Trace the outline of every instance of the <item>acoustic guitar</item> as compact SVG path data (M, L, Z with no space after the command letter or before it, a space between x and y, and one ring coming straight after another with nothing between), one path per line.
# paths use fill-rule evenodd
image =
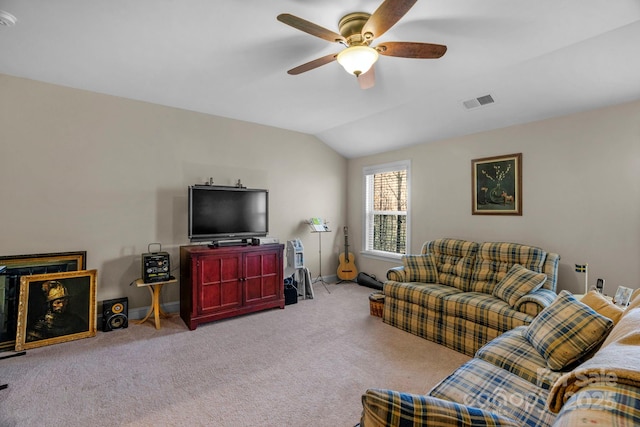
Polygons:
M353 253L349 252L348 233L348 227L343 227L345 243L344 244L344 253L339 254L339 265L337 271L337 275L340 280L345 281L352 281L356 278L358 273L357 269L355 265L355 261Z

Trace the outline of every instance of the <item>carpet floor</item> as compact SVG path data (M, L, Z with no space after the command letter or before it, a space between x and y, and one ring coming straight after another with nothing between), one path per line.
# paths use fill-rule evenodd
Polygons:
M373 290L353 283L328 285L329 293L321 286L314 286L315 297L285 307L202 325L190 332L178 316L162 320L162 329L156 330L150 322L106 333L99 331L95 337L28 350L26 355L0 360L0 383L8 383L8 388L0 391L0 425L5 427L40 426L273 426L354 426L360 419L362 392L371 387L387 388L423 394L469 358L463 355L385 324L378 317L370 316L368 296Z

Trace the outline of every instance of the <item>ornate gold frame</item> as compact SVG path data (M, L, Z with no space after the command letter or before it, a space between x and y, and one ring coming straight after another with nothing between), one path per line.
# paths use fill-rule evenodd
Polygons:
M96 298L97 288L96 284L97 270L83 270L74 272L44 274L21 277L20 295L15 350L18 351L95 336L96 332ZM36 325L44 323L50 314L47 310L46 296L42 286L49 281L61 282L68 289L69 307L69 313L80 319L75 324L78 330L71 333L40 337L36 337L31 333L36 330Z
M5 256L0 257L0 266L6 267L5 272L17 269L24 270L28 275L45 273L58 269L62 266L67 269L66 271L86 270L86 251L74 251L70 252L49 253ZM0 284L4 285L4 295L1 296L2 304L15 304L11 307L6 306L5 318L4 320L6 327L12 327L12 330L7 332L5 337L0 337L0 350L14 348L15 344L16 325L18 314L19 291L20 285L18 276L14 277L15 284L9 283L13 280L8 280L3 274L0 278ZM11 314L11 319L7 318ZM0 330L0 335L4 332ZM15 313L11 313L14 309Z

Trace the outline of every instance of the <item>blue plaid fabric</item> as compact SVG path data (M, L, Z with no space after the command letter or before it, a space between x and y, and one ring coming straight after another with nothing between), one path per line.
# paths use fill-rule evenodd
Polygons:
M409 282L434 283L438 283L438 272L435 257L431 254L419 255L406 255L402 257L406 279Z
M393 267L388 270L386 275L388 280L392 281L403 282L407 281L405 277L404 268L403 266L396 266L398 267Z
M429 396L463 404L497 414L508 419L517 421L518 425L534 427L551 425L556 416L547 409L546 402L548 391L534 385L530 382L476 357L463 365L429 392Z
M503 280L513 265L518 264L534 272L539 273L543 272L543 266L547 253L542 249L524 245L512 243L496 242L485 242L480 245L476 258L471 281L471 290L491 294L494 288L499 282Z
M477 350L488 342L500 336L504 331L499 330L458 317L445 315L442 318L439 330L435 333L437 340L433 340L454 350L472 357Z
M475 257L478 250L479 244L475 242L458 239L446 238L442 238L423 243L422 252L423 254L428 253L435 253L451 255L457 258L470 257Z
M547 275L547 279L541 288L550 290L556 293L557 281L558 269L560 258L560 254L548 252L544 262L542 272Z
M549 390L553 384L563 373L549 370L546 364L546 360L537 352L523 335L527 327L525 326L519 326L501 335L499 339L495 339L491 341L484 346L476 353L475 357L486 361L494 365L518 376L545 390Z
M522 297L516 302L514 309L534 317L538 315L542 310L550 305L555 299L557 295L554 291L547 289L539 289Z
M369 389L362 397L363 409L364 407L360 427L415 427L422 426L439 427L462 426L513 427L521 427L519 423L495 413L489 412L485 410L427 396L412 394L380 389Z
M393 299L393 298L417 304L429 310L439 312L443 310L443 305L446 297L461 293L461 291L454 287L438 284L430 284L428 287L418 283L387 281L383 286L385 297Z
M506 275L494 288L492 294L506 302L514 308L520 298L541 287L546 278L545 273L535 273L518 264L514 264L509 270Z
M437 269L439 276L439 283L446 285L452 286L464 291L469 290L469 285L473 269L475 257L479 243L456 239L445 238L428 242L423 245L422 254L433 254L436 260Z
M640 388L631 385L597 382L584 387L564 404L560 413L556 416L548 410L543 401L548 392L483 360L475 359L464 365L434 388L427 396L380 389L370 389L362 396L363 410L361 427L405 426L409 427L424 426L536 426L571 427L586 425L631 427L640 425Z
M530 326L519 326L503 333L496 339L490 336L493 330L458 317L453 318L444 316L440 326L444 328L438 338L446 344L450 335L458 335L453 341L469 348L472 344L466 343L471 335L482 336L479 340L492 340L478 351L475 356L439 383L425 396L380 389L368 389L362 399L363 407L361 427L404 426L538 426L569 427L584 425L615 426L640 426L640 387L629 378L619 381L608 375L600 375L576 386L566 376L576 377L589 370L588 364L609 366L611 357L607 352L614 344L606 342L600 351L573 371L559 372L550 370L546 359L527 338ZM583 332L585 324L596 323L595 330L599 330L598 321L589 314L590 308L578 302L564 290L545 311L558 314L560 320L551 318L543 321L544 312L537 319L556 332L554 336L572 337ZM614 330L610 336L623 341L625 346L637 346L630 336L635 337L637 323L634 318L630 327L621 331ZM395 309L410 317L416 304L399 302ZM631 319L631 313L627 311L620 322ZM568 389L558 396L558 387ZM412 322L419 330L423 322ZM460 291L446 298L462 295ZM434 328L433 321L428 326Z
M458 346L468 349L485 340L491 341L478 350L474 357L444 379L425 396L380 389L369 389L362 398L363 408L361 427L404 426L536 426L570 427L584 425L615 426L623 427L640 425L640 388L630 377L617 382L607 375L592 378L577 387L566 378L572 375L577 378L581 372L587 372L589 363L599 366L600 360L608 367L612 356L605 352L614 345L606 342L601 350L574 371L560 372L550 370L545 356L530 340L529 334L538 327L542 337L550 337L553 343L574 340L576 335L599 336L601 329L599 315L587 306L576 301L572 295L564 291L528 326L517 326L503 333L489 327L464 319L459 309L454 316L443 314L438 322L435 313L429 312L427 326L415 314L425 310L417 304L396 300L391 311L400 315L420 336L427 329L442 343L454 349ZM629 338L638 330L636 321L629 329L614 330L610 336L623 341L626 347L638 344ZM533 298L524 302L534 304L537 298L543 300L553 294L551 290L539 289ZM446 300L460 298L466 294L458 291L445 296L441 310L448 310ZM553 394L562 386L570 390L559 397ZM621 322L632 318L628 308ZM441 285L440 293L447 288Z
M457 317L464 319L502 331L506 331L520 325L527 325L532 322L532 317L515 310L506 302L493 296L482 293L472 292L464 292L446 296L444 300L443 310L446 315Z
M390 325L404 330L418 336L438 343L443 344L440 338L441 322L441 317L435 312L428 309L421 305L406 300L385 296L385 303L383 309L383 321ZM385 294L387 289L387 284L385 284Z
M560 370L580 360L583 356L587 355L605 339L613 326L613 321L599 314L589 307L579 302L567 291L562 291L550 306L545 309L535 318L524 333L524 335L540 354L545 358L550 369Z
M554 300L556 293L546 287L555 288L559 256L537 248L513 243L478 243L457 239L444 238L426 242L421 249L422 255L429 254L435 258L439 284L411 283L405 267L395 267L387 271L387 281L384 285L384 292L386 296L383 317L384 322L471 356L485 343L514 327L527 324ZM502 292L515 302L512 307L490 294L494 286L507 275L510 268L517 263L535 272L542 272L548 276L542 288L514 298L514 293ZM478 286L484 292L473 292L474 286ZM474 269L478 267L482 269L479 273ZM463 292L471 292L467 297Z

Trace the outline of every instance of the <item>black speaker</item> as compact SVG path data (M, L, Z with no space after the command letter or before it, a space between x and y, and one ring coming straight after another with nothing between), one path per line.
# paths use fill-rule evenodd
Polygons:
M106 332L116 329L128 328L128 297L123 298L120 298L103 301L103 331Z

